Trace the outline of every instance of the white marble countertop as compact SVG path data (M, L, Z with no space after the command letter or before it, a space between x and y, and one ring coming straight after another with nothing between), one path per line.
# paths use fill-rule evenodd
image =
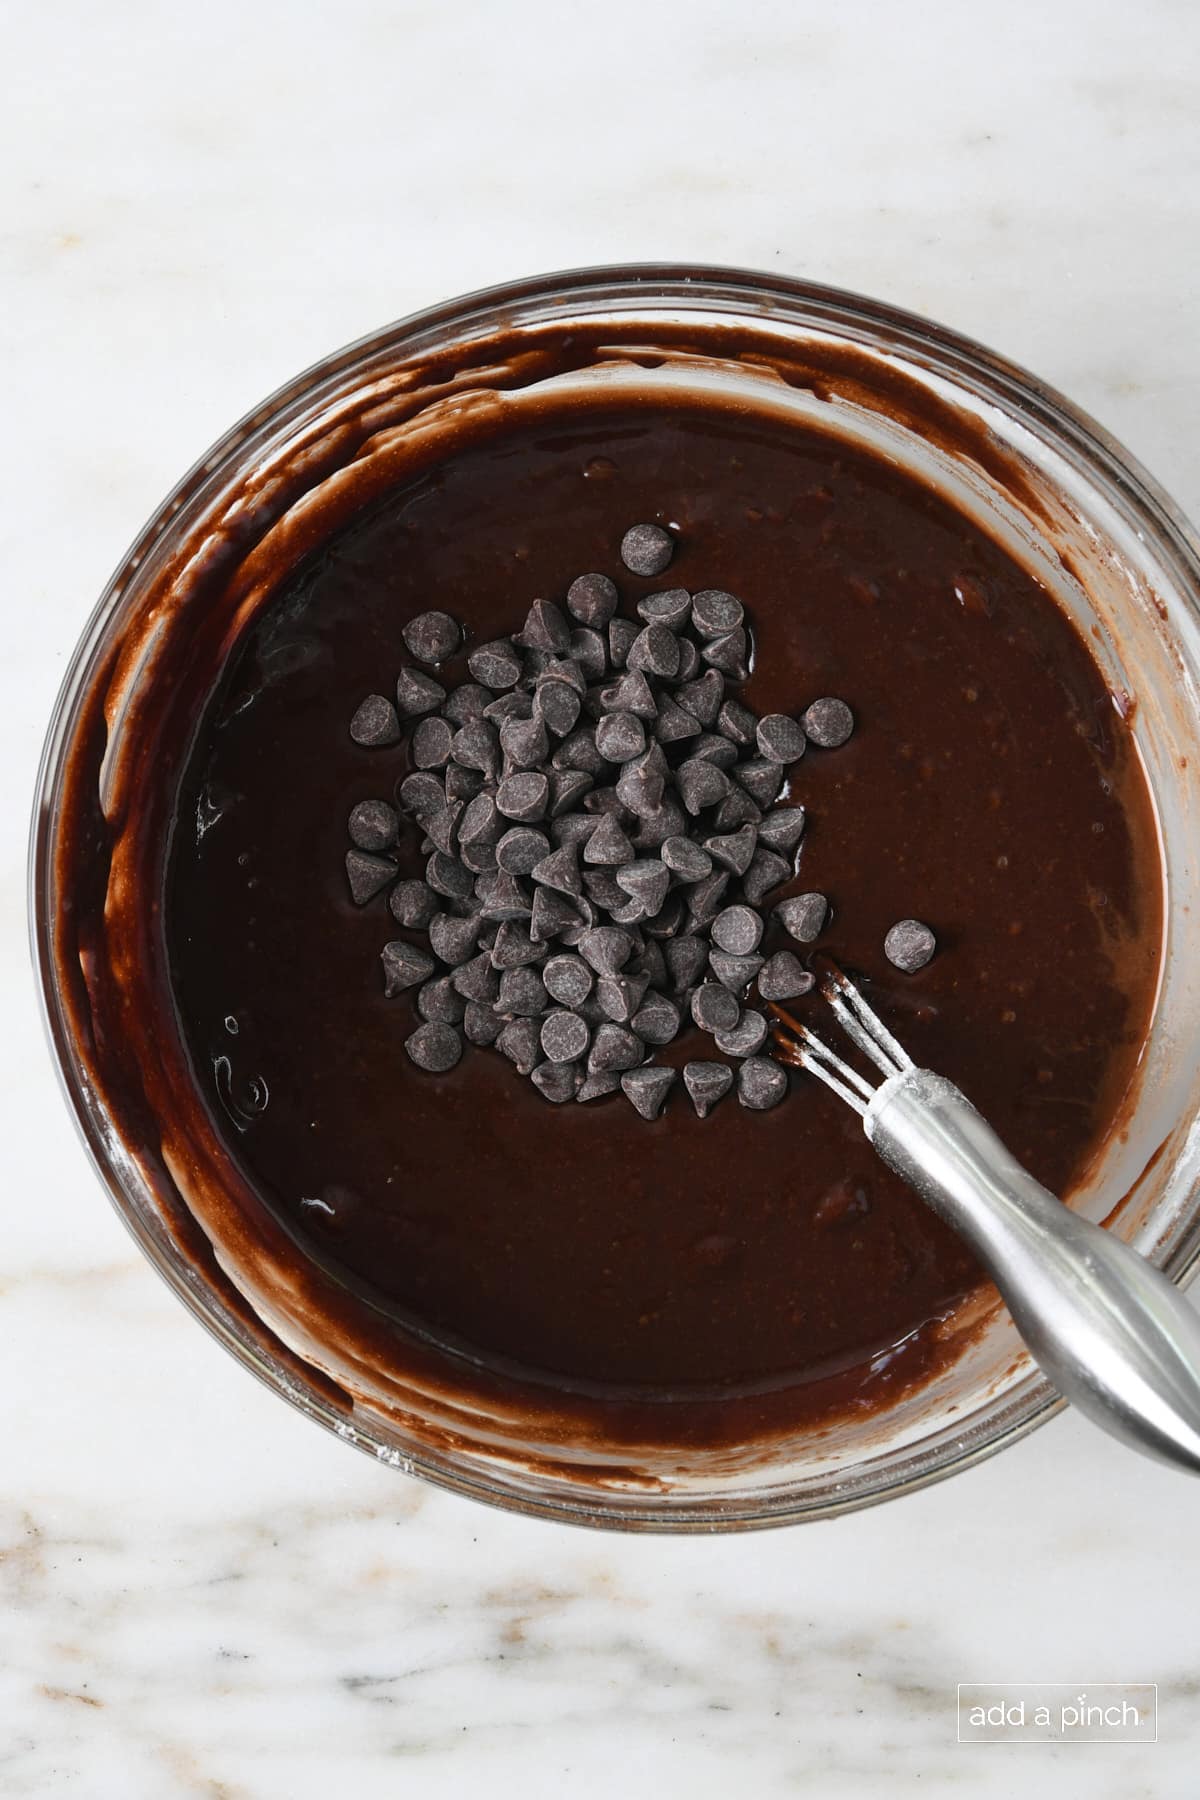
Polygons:
M0 353L6 650L2 661L4 1230L0 1250L0 1586L0 1793L109 1800L304 1800L324 1793L457 1799L482 1782L499 1795L895 1795L1193 1796L1200 1711L1197 1490L1065 1416L988 1465L923 1494L832 1524L727 1540L623 1540L499 1516L375 1466L292 1414L208 1340L138 1257L86 1164L58 1096L34 1011L23 928L24 818L44 723L74 638L124 544L181 470L246 406L323 352L410 308L504 277L586 262L673 257L761 266L844 284L917 308L990 342L1057 383L1127 441L1194 516L1199 513L1200 11L1172 0L850 3L611 0L607 3L215 0L196 7L68 4L9 10L0 97ZM955 1683L992 1680L1159 1682L1158 1745L1059 1749L955 1744Z

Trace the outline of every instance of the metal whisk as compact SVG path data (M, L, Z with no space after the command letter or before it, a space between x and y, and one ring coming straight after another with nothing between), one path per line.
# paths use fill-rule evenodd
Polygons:
M874 1086L810 1030L776 1005L776 1054L817 1077L861 1116L866 1136L887 1164L965 1238L998 1287L1023 1338L1049 1380L1095 1422L1130 1445L1174 1465L1200 1474L1200 1317L1165 1276L1115 1236L1072 1212L1027 1173L958 1088L944 1077L918 1068L844 973L830 966L820 988L845 1034L884 1077Z

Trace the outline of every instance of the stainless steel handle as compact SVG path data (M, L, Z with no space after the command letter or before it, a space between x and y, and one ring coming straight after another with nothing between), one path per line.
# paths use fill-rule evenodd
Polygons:
M1053 1385L1112 1435L1175 1466L1200 1473L1200 1316L1167 1278L1115 1236L1072 1212L1027 1173L954 1083L928 1071L910 1068L883 1081L863 1114L866 1134L884 1160L968 1241L998 1286L1026 1343Z

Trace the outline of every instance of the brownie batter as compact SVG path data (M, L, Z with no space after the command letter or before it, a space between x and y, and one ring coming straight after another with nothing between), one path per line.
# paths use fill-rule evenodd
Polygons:
M357 801L390 795L407 770L405 750L356 747L346 725L365 694L389 690L404 657L400 628L433 606L464 621L470 645L515 631L535 596L559 598L580 572L609 572L631 617L640 595L670 585L729 589L745 603L757 657L741 696L757 713L799 713L819 695L841 695L854 710L855 734L840 750L811 749L792 772L791 796L809 810L797 877L770 900L808 889L829 895L833 914L818 944L855 975L916 1060L957 1081L1036 1177L1064 1196L1077 1183L1117 1118L1148 1025L1160 950L1160 882L1151 806L1129 733L1083 642L1038 582L946 503L888 466L793 425L678 407L605 412L497 436L390 493L309 555L242 642L202 723L181 785L164 916L176 1005L198 1080L225 1146L298 1242L396 1321L491 1368L622 1405L653 1398L663 1442L715 1435L728 1442L868 1401L931 1368L940 1324L981 1280L962 1244L875 1157L852 1114L818 1084L793 1075L790 1097L766 1115L726 1102L700 1122L678 1088L662 1118L647 1124L622 1097L552 1108L496 1052L472 1047L449 1075L417 1071L401 1048L415 1021L412 994L384 998L378 953L398 932L382 898L359 910L345 887L346 818ZM621 534L641 519L669 524L678 542L667 576L643 581L619 565ZM919 974L903 975L883 955L886 932L907 917L932 926L939 951ZM657 1060L711 1056L711 1041L691 1030ZM466 675L459 656L438 676L449 687ZM763 952L793 945L773 926ZM819 999L794 1006L823 1025Z

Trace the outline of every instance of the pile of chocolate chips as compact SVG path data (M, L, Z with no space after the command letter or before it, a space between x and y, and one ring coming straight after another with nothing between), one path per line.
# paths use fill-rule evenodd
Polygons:
M832 749L846 741L854 718L841 699L817 699L799 721L782 714L758 718L729 691L747 678L752 653L743 606L732 594L671 588L646 595L636 604L640 623L617 615L618 589L605 574L582 574L568 589L565 612L551 601L535 600L522 631L469 649L466 680L448 691L422 667L400 671L394 703L381 694L364 699L349 728L360 746L389 747L408 731L411 772L398 786L399 810L385 801L366 801L350 817L349 885L361 905L390 887L388 906L401 927L425 934L425 943L399 938L382 949L386 994L414 988L421 1021L405 1050L420 1069L443 1073L458 1064L465 1040L497 1048L549 1101L589 1101L620 1089L647 1120L658 1116L679 1071L652 1061L691 1022L736 1062L738 1100L753 1111L773 1108L788 1091L786 1072L768 1055L768 1020L747 998L782 1002L808 992L814 980L790 950L763 958L764 902L794 874L804 808L781 803L789 769L810 743ZM462 631L452 617L430 611L409 623L402 636L414 663L436 668L461 649ZM633 526L620 546L625 567L645 578L666 570L674 546L670 534L655 524ZM693 1060L681 1071L687 1092L700 1118L735 1086L729 1061ZM817 892L795 895L772 908L788 935L810 944L824 927L827 899ZM423 833L424 879L398 879L393 855L405 815Z

